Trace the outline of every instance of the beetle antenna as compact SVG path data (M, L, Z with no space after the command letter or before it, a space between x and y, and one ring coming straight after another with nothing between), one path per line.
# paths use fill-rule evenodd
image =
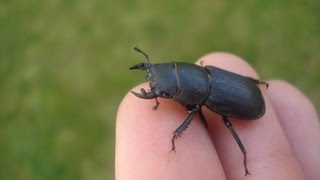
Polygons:
M134 50L140 53L145 56L145 57L147 60L147 62L151 64L149 58L147 54L137 47L135 46L134 45L133 50Z

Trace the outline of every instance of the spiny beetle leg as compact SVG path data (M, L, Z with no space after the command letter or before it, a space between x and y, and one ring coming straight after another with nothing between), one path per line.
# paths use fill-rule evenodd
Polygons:
M190 109L189 114L184 122L173 132L172 143L172 147L171 151L174 151L175 153L175 140L176 138L181 136L183 132L187 129L188 125L190 124L193 119L195 115L198 110L199 109L195 108L191 110Z
M245 169L245 176L248 176L246 175L250 174L247 167L247 161L246 152L245 148L236 132L233 127L232 123L228 119L226 116L223 116L223 119L224 123L228 128L232 134L241 150L244 157L244 161L243 161Z

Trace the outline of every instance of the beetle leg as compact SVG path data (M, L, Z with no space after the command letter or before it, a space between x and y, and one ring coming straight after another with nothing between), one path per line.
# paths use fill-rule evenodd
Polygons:
M269 87L269 84L266 82L256 79L249 77L247 77L253 81L257 84L262 84L266 86L267 89Z
M247 167L247 159L246 152L245 148L236 132L233 127L232 123L228 119L226 116L223 116L223 119L224 123L228 128L232 134L241 150L244 157L244 161L243 161L245 169L245 175L246 177L249 173L250 174Z
M202 122L205 128L208 128L208 124L203 114L202 109L200 106L198 113L199 111L199 115Z
M205 66L203 61L200 61L200 65L201 67L205 67Z
M182 133L186 130L188 126L191 122L193 119L195 115L198 110L199 109L195 108L191 110L190 109L189 114L184 122L173 132L172 143L172 147L171 151L174 151L175 153L175 139L178 139L176 138L181 137Z
M157 110L158 107L160 103L159 102L156 96L155 98L156 104L153 108L153 110Z

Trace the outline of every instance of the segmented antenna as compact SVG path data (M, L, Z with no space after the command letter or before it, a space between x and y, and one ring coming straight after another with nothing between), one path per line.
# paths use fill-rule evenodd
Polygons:
M142 54L143 55L144 55L147 60L147 62L151 64L149 58L147 54L137 47L135 47L137 46L133 47L133 50L137 51L137 52Z

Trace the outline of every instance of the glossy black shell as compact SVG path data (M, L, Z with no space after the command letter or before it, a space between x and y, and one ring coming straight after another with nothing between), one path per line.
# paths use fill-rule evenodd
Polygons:
M203 67L198 65L180 62L175 62L173 63L168 63L154 64L144 63L134 66L135 69L140 69L147 70L148 74L147 78L150 84L150 91L153 96L138 96L142 98L153 98L157 97L173 99L178 102L187 107L192 107L205 105L211 110L223 116L232 117L239 119L252 120L257 119L264 115L265 111L265 103L262 94L258 85L260 81L212 66L207 66Z
M205 69L209 73L211 78L210 82L211 88L208 98L205 103L208 108L213 111L217 113L225 116L234 117L240 119L252 120L260 118L265 112L265 103L262 95L260 90L255 81L251 78L239 75L216 67L210 66L206 66Z

